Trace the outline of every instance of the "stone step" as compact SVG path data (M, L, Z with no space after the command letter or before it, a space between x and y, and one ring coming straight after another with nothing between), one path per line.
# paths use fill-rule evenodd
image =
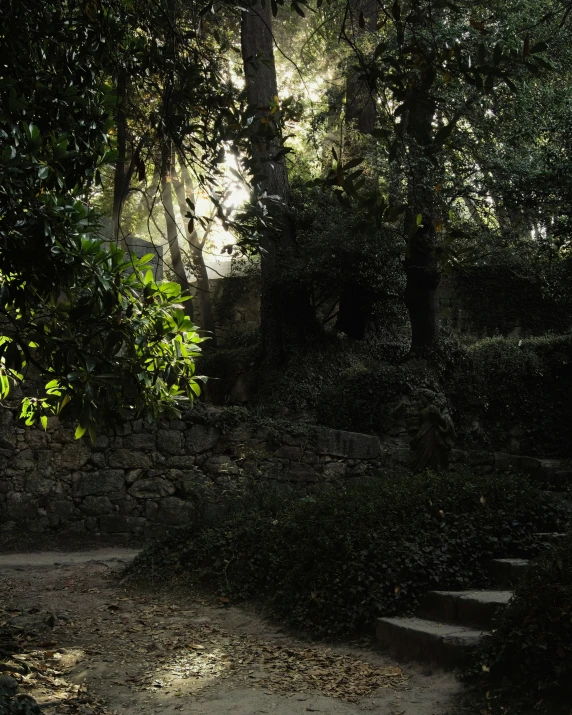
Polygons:
M504 558L500 559L494 559L489 562L489 572L496 586L503 589L512 587L523 575L529 563L527 559Z
M512 596L512 591L506 590L473 590L469 591L432 591L426 594L421 603L417 615L422 618L430 619L441 622L485 629L491 629L493 619L499 609L505 606Z
M458 625L444 624L416 617L403 618L397 617L387 617L377 619L376 628L377 641L381 646L390 650L397 656L406 659L431 662L449 668L457 668L464 664L470 651L477 643L482 636L483 631Z

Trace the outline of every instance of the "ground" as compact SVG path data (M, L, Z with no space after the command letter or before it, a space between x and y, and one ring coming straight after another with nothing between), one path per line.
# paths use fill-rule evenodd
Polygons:
M324 644L299 640L261 617L252 606L234 607L187 592L160 588L144 589L123 583L119 572L137 550L124 547L111 547L79 552L0 553L0 629L11 629L21 653L12 659L0 657L0 669L21 682L21 690L34 696L42 704L47 715L139 715L187 713L191 715L249 715L262 712L274 715L305 715L309 712L337 715L357 715L368 711L381 715L443 715L451 709L460 687L454 675L411 664L399 664L367 643Z

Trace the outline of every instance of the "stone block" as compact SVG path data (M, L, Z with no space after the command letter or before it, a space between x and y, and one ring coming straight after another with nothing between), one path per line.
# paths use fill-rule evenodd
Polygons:
M73 514L74 510L74 506L73 502L69 498L68 500L62 499L56 499L54 500L50 500L47 506L47 511L52 514L58 517L65 518L70 518Z
M140 479L133 484L129 490L129 494L135 498L150 499L165 497L174 494L175 488L172 483L165 479L157 477L153 478Z
M227 455L216 455L206 460L204 467L205 471L214 475L235 475L239 473L239 470L235 462Z
M184 421L180 420L171 420L169 423L169 429L172 430L176 430L180 432L182 432L186 431L187 427L186 423Z
M90 457L91 451L87 445L81 442L77 441L75 442L65 444L61 452L58 457L58 464L59 468L76 470L80 469L86 464Z
M471 451L467 451L466 454L467 459L466 463L473 466L484 466L493 465L495 462L495 458L494 453Z
M195 423L187 433L185 439L185 448L187 453L192 454L198 454L212 449L217 443L220 437L220 433L216 428Z
M113 513L114 509L113 505L107 496L87 496L82 502L80 506L80 512L89 516L99 516Z
M36 467L36 461L34 457L34 452L29 448L25 448L18 453L14 458L12 463L13 469L20 471L28 469L32 469Z
M323 475L325 479L332 480L338 480L346 478L347 469L346 464L342 462L329 462L323 466Z
M40 471L33 471L26 476L25 483L25 490L30 493L36 495L43 495L51 493L62 493L62 488L57 480L45 478Z
M6 495L6 504L5 513L1 517L2 521L6 521L10 520L19 521L31 519L35 519L37 515L38 506L31 495L19 492L14 492Z
M518 458L512 455L504 453L494 453L494 466L497 471L506 471L518 465Z
M316 471L311 467L313 466L304 463L292 462L285 473L286 478L298 481L302 481L313 482L317 481L319 477Z
M16 435L13 429L9 427L0 429L0 448L10 450L14 450L17 446L17 442Z
M181 469L185 470L191 468L195 463L195 457L190 455L182 455L180 456L171 456L166 459L165 465L172 468Z
M175 526L178 526L189 523L193 520L195 513L194 506L189 502L172 496L162 499L159 503L159 507L156 519L157 522Z
M303 453L303 449L299 446L295 446L283 445L274 453L274 457L286 459L290 461L300 461L302 457Z
M123 472L118 470L103 470L105 471L82 472L74 483L73 488L73 495L76 497L107 495L111 492L116 492L124 489L125 483Z
M212 497L214 486L213 481L199 470L193 470L191 471L183 472L176 482L176 487L181 496L187 499L195 499L193 500L206 499Z
M540 468L540 460L530 457L520 457L518 461L518 467L523 470L529 472L537 472Z
M348 458L363 459L375 459L381 457L381 450L380 441L378 437L363 434L323 428L317 431L316 448L316 453Z
M102 515L99 519L99 527L102 533L119 533L132 532L144 528L147 520L142 517L137 517L117 514L115 515Z
M123 449L118 449L110 453L108 461L109 462L109 466L115 469L124 469L147 468L152 466L150 457L148 455L138 451Z
M152 451L156 448L155 435L144 433L136 433L125 437L123 440L123 446L128 449L139 451Z
M0 479L0 494L6 494L12 491L13 491L13 485L11 480L9 479Z
M44 448L48 448L48 437L46 433L37 429L31 429L24 435L26 444L33 449Z
M107 466L105 454L100 452L92 452L89 459L88 464L91 465L97 469L103 469Z
M157 450L165 455L179 455L182 449L183 443L183 436L180 431L172 430L163 430L161 429L157 431L156 440Z
M98 434L95 443L92 448L94 452L101 452L106 451L109 447L110 443L110 439L105 435Z
M125 477L125 482L129 485L133 484L136 480L140 478L143 473L144 473L142 469L134 469L126 472Z

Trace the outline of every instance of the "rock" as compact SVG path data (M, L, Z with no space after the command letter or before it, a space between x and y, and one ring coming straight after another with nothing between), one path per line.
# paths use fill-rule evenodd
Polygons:
M35 519L37 516L37 504L31 495L18 492L14 492L6 495L6 515L9 515L10 520L17 520ZM2 517L2 521L8 520L3 518Z
M347 469L345 463L341 462L331 462L324 465L323 470L323 475L325 479L333 480L342 479L346 476Z
M236 464L228 455L217 455L207 459L203 468L208 472L215 475L235 475L240 473Z
M195 509L191 503L175 497L168 497L160 500L158 512L156 519L159 523L164 523L170 525L181 525L186 524L192 521L195 515Z
M25 490L30 493L36 495L45 495L51 493L62 493L62 488L58 480L45 478L41 472L37 471L33 471L27 475L25 482Z
M122 515L104 515L99 518L99 524L100 530L104 533L117 533L132 532L141 529L145 526L146 522L145 518Z
M179 455L183 445L183 436L180 431L172 430L158 430L156 437L156 442L158 451L166 455Z
M104 470L106 471L82 472L73 485L73 495L76 497L83 497L91 495L106 495L111 492L123 490L125 482L123 472L116 470Z
M470 451L466 453L467 457L467 464L475 466L481 466L490 465L494 464L495 458L493 453L485 452Z
M273 455L278 458L283 458L292 461L300 461L302 457L303 451L302 447L298 446L294 446L282 445Z
M80 469L86 464L90 457L91 451L89 447L83 443L76 441L77 442L65 444L58 458L59 467L75 470L76 469Z
M47 507L48 512L53 514L59 517L65 518L69 518L73 515L74 511L74 505L71 500L59 499L54 500L50 500Z
M80 508L83 513L89 516L99 516L105 514L110 514L114 511L112 503L107 496L87 496L81 504Z
M497 471L505 471L517 465L518 462L518 458L516 458L512 455L504 453L494 453L494 466Z
M185 436L185 449L188 454L197 454L212 449L217 443L220 437L220 433L216 428L199 424L194 424Z
M126 449L148 451L152 451L156 448L155 435L146 433L136 433L125 437L123 440L123 445Z
M167 458L165 464L169 467L181 469L188 469L192 467L195 463L196 458L194 456L186 455L179 456L171 456Z
M36 461L32 449L25 448L16 455L13 460L12 465L15 470L21 470L32 469L36 467Z
M109 458L109 466L113 468L131 469L138 468L147 468L152 466L150 457L146 454L136 451L124 449L119 449L110 453Z
M381 450L380 441L377 437L363 434L323 428L317 431L317 440L316 453L349 458L362 459L373 459L381 457Z
M531 471L529 472L537 471L540 467L540 461L534 458L530 457L520 457L518 461L518 466L522 469L526 471Z
M134 469L126 472L125 476L125 480L128 485L133 484L143 473L143 469Z
M175 491L175 486L165 479L156 477L154 478L140 479L133 484L128 492L135 498L142 498L146 499L151 498L158 498L172 495Z
M98 434L96 438L95 444L93 446L93 451L98 452L102 452L108 449L110 444L110 440L107 436Z

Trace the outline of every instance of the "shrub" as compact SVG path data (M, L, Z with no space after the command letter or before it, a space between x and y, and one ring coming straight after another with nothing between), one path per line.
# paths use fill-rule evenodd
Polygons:
M320 423L332 428L372 434L385 434L391 427L394 420L390 412L395 408L400 397L409 394L411 387L425 387L434 390L438 389L436 378L426 364L421 361L410 361L400 366L383 364L370 368L355 369L343 376L334 384L323 390L319 398L317 409L317 418Z
M453 369L447 392L453 408L453 416L461 434L470 432L469 426L476 414L482 429L477 438L501 449L510 449L530 454L570 456L570 425L572 421L572 335L523 339L487 338L469 347Z
M321 492L316 496L267 504L241 510L219 524L182 530L146 551L135 561L131 572L145 576L151 568L161 577L182 576L213 586L220 595L233 600L261 598L276 615L319 636L350 632L373 625L375 617L413 611L421 594L434 587L455 588L486 583L485 561L494 556L523 555L535 550L534 531L557 528L566 515L550 495L513 476L487 476L462 473L424 474L402 479L380 477L342 489Z
M535 706L554 715L559 712L558 703L568 703L561 711L568 715L572 698L572 684L570 678L572 671L572 533L564 540L532 564L517 587L513 598L497 619L496 627L491 637L487 638L479 649L467 677L475 686L478 692L489 693L488 701L492 712L506 712L523 713L523 708Z

